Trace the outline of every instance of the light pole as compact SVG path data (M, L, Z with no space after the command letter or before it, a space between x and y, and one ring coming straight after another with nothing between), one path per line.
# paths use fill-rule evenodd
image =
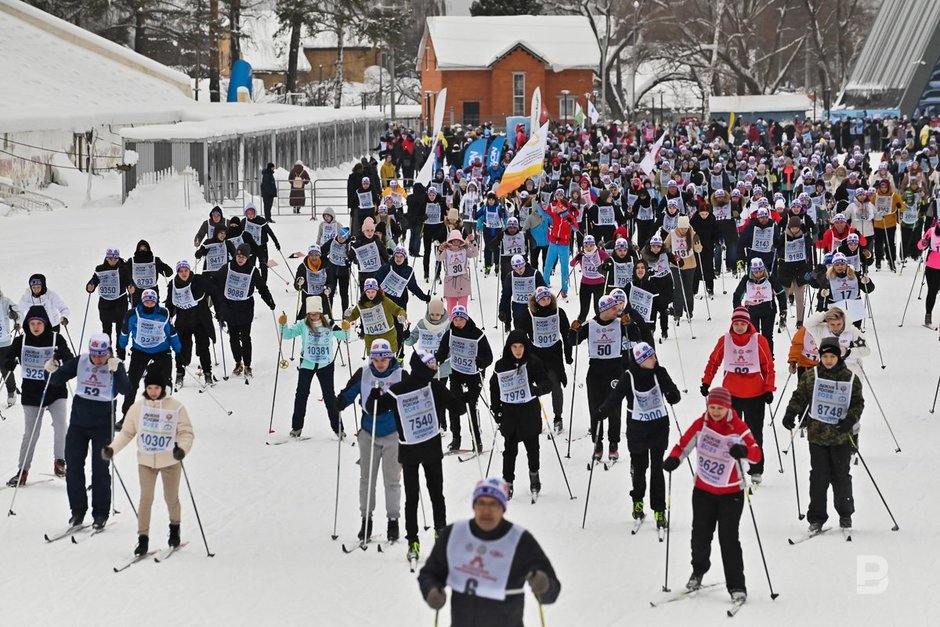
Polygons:
M561 89L562 99L562 118L566 121L570 118L569 111L569 102L568 98L570 94L570 90L566 89Z

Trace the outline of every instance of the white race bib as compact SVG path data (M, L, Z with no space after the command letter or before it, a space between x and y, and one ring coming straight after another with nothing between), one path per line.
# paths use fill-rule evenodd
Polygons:
M176 433L179 410L162 409L145 405L141 409L139 417L137 440L138 449L141 453L150 454L157 454L172 451L176 442Z
M595 250L592 254L585 253L582 255L581 262L583 277L587 279L600 279L602 276L598 269L602 262L599 250Z
M401 297L405 291L410 280L413 275L413 269L409 277L403 277L395 272L391 267L388 273L381 283L381 287L385 293L396 298Z
M847 414L851 398L852 388L852 381L833 381L816 377L814 385L813 396L809 414L814 419L834 426L843 419Z
M806 259L805 240L803 235L795 239L786 241L784 249L784 261L788 263L793 263L807 260Z
M730 454L730 447L741 439L736 435L723 436L704 425L697 437L697 477L707 484L718 488L729 487L731 474L735 464L735 460Z
M532 400L527 373L527 366L524 364L517 368L512 370L501 372L496 372L502 402L512 404L523 404Z
M857 278L851 278L847 276L841 278L835 277L830 281L830 287L833 300L855 300L859 298L859 283Z
M321 246L335 237L338 232L338 225L335 221L328 223L324 222L322 225L322 230L320 240L317 244Z
M730 333L727 333L724 338L724 373L748 374L760 372L760 366L758 334L753 332L747 344L743 346L739 346L734 343Z
M156 284L156 273L155 262L139 264L132 261L132 278L137 288L142 289L153 288Z
M589 355L590 359L606 360L617 359L621 358L622 336L620 320L616 319L610 324L602 325L595 320L589 320L588 328Z
M180 309L190 309L196 306L197 302L194 298L192 292L192 287L191 283L187 283L183 288L177 288L174 280L172 284L173 296L173 302L176 307Z
M418 335L417 346L419 350L424 350L434 354L439 349L441 340L443 335L446 330L446 326L437 332L418 326L416 330Z
M507 595L506 587L517 546L524 531L519 525L514 524L504 536L496 540L488 541L477 538L470 532L469 521L459 521L453 525L446 549L449 569L446 583L453 591L503 602Z
M613 206L598 206L597 211L598 216L597 223L598 226L616 226L615 217L615 212Z
M327 276L326 270L322 268L316 271L312 271L305 265L305 277L304 292L308 295L319 295L323 293L326 284Z
M245 219L243 225L243 232L251 236L256 245L261 246L263 226Z
M76 376L76 385L75 394L88 400L108 402L113 399L113 375L109 370L107 364L97 366L92 363L88 354L80 355Z
M373 197L371 190L366 192L357 192L359 203L360 209L369 209L374 208Z
M532 316L530 311L532 322L533 335L532 340L533 346L544 349L554 346L560 341L560 321L558 312L551 315L543 317Z
M662 418L667 416L664 400L658 382L650 390L643 392L634 389L634 401L632 414L632 418L639 421L650 421Z
M491 210L487 209L485 212L484 223L487 228L494 229L499 229L503 228L503 224L501 219L497 210Z
M528 302L529 298L535 292L536 286L536 276L519 276L513 271L511 277L511 302L515 304L524 304Z
M111 301L116 300L122 296L120 285L119 271L116 269L104 271L95 271L99 282L98 288L101 298Z
M456 336L452 333L450 337L449 345L451 365L453 370L462 374L476 376L478 371L476 360L478 353L478 340L469 339Z
M440 203L426 203L426 219L425 224L430 225L436 225L442 223L441 208Z
M648 323L652 322L653 314L653 302L654 294L633 285L629 294L629 302L632 308L642 317L644 321Z
M745 306L751 306L760 304L772 300L772 288L770 282L765 280L765 281L758 283L748 280L746 284L746 293Z
M334 266L343 267L347 266L347 254L348 242L339 243L334 239L331 244L328 259Z
M164 329L166 322L165 320L157 320L145 318L138 314L136 329L133 340L135 345L143 349L148 349L156 347L166 340Z
M717 204L713 206L713 214L716 220L730 220L732 217L731 202L723 204Z
M438 435L440 431L432 388L430 384L416 390L395 396L405 444L410 445L418 444L431 439Z
M525 235L521 231L513 235L507 233L503 235L502 242L503 256L524 255L525 251Z
M248 293L250 286L252 275L235 271L231 266L229 269L226 279L224 294L226 299L234 301L244 301L249 299Z
M634 270L634 262L621 263L613 260L613 276L612 287L623 288L632 281Z
M20 362L22 374L22 378L25 380L45 381L47 374L43 367L46 362L53 358L55 350L55 346L43 347L31 346L24 343L21 351Z
M387 319L384 308L380 304L379 306L365 307L360 307L360 314L363 324L363 331L365 335L373 336L382 335L390 331L391 327Z
M467 274L467 253L466 249L453 250L447 249L445 257L446 259L445 273L447 277L455 277Z
M205 246L207 252L205 266L206 271L211 272L215 272L224 266L228 260L227 248L225 242L218 242L209 244Z
M360 268L360 272L374 272L378 270L380 266L380 258L377 244L374 241L354 249Z
M315 363L327 363L332 362L334 356L333 349L333 338L332 334L329 330L324 329L319 332L312 331L309 327L305 327L304 347L303 351L305 360Z
M751 248L753 251L761 253L768 253L772 250L773 242L774 227L770 226L763 228L756 226L753 231L753 236Z

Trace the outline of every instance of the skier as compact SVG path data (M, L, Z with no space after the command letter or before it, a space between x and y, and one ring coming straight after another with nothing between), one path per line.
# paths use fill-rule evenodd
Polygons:
M769 275L763 261L760 257L754 257L750 261L748 274L742 277L733 294L732 300L734 307L739 307L743 303L749 314L750 321L761 333L767 342L772 355L773 349L774 320L779 310L779 327L785 326L787 311L787 302L785 292L776 279ZM774 297L778 301L775 308Z
M859 276L852 267L848 266L848 260L844 254L838 252L833 255L831 265L819 282L819 296L823 299L822 304L825 309L837 304L844 308L851 318L856 327L861 328L861 323L865 313L865 308L862 295L874 291L874 284L867 274Z
M249 236L255 245L255 253L262 279L267 283L269 254L268 249L268 240L273 241L276 249L280 252L281 248L279 241L265 218L258 215L257 210L253 202L249 201L244 211L244 217L242 221L242 227L243 233Z
M737 268L739 272L744 270L745 266L752 258L759 257L770 272L774 274L775 264L774 244L779 238L779 227L771 218L769 208L762 206L755 211L755 219L749 220L740 235L738 243L738 255Z
M391 385L386 393L376 389L378 412L393 411L398 435L398 460L404 473L405 505L405 537L408 544L408 560L417 560L420 552L417 513L420 497L419 468L424 467L425 482L431 502L435 539L443 531L446 524L446 509L443 490L441 430L448 408L462 414L463 408L437 376L438 364L432 352L419 349L413 352L409 364L410 372L403 371L399 382Z
M427 199L423 213L422 231L423 249L425 253L423 261L424 279L426 284L430 284L430 264L431 256L430 252L435 248L433 242L442 243L448 234L443 219L446 208L438 194L438 190L432 186L427 189L426 195Z
M326 207L323 212L321 221L318 227L318 233L316 243L321 247L334 238L342 227L336 220L335 210L331 207Z
M366 343L370 345L375 339L382 339L390 343L396 356L399 351L398 334L395 327L396 321L403 329L407 323L407 312L388 298L384 294L375 278L367 278L364 283L362 295L357 305L349 307L344 313L343 328L347 329L350 324L361 318L362 322L362 330Z
M837 338L829 337L822 340L819 347L819 365L809 370L800 380L788 404L782 423L785 428L792 431L800 418L801 428L808 415L807 427L810 455L810 500L806 515L810 534L820 533L827 518L827 490L832 485L834 507L839 516L840 527L850 538L852 523L851 517L855 510L850 469L850 460L857 443L851 439L851 434L857 431L864 405L862 382L846 365L843 359L843 350Z
M763 462L762 447L763 437L764 405L772 402L775 389L775 373L772 353L765 337L759 334L752 324L746 307L738 306L734 310L729 331L719 339L709 357L700 388L702 396L708 397L710 387L722 363L724 373L722 385L731 395L736 414L742 416L761 450L761 458L753 461L748 473L753 483L760 484L762 480Z
M101 457L108 461L132 441L136 440L140 490L137 521L138 533L138 542L133 555L144 556L149 552L149 529L156 482L158 475L162 478L163 491L169 517L169 530L168 547L178 548L180 544L181 505L179 499L179 491L182 472L181 460L191 451L194 437L193 428L186 407L174 397L168 397L169 380L164 378L159 371L150 371L144 379L145 389L142 397L131 406L122 429L107 446L100 450Z
M635 251L631 248L629 240L619 236L614 242L613 253L601 266L601 271L605 273L605 286L610 289L617 288L625 288L633 279L634 269L637 258Z
M256 289L271 312L275 309L275 303L265 282L258 271L249 261L251 250L249 244L245 243L238 247L234 259L215 274L216 287L220 290L224 306L220 307L221 312L217 309L216 314L222 324L227 325L233 359L235 363L232 374L236 376L244 374L246 381L252 376L252 350L251 329L254 316L254 293Z
M67 327L71 313L68 307L57 293L48 289L45 274L32 274L29 279L29 288L21 297L17 304L17 310L23 315L36 305L44 308L51 333L60 333L60 324Z
M176 275L172 280L164 303L170 316L174 318L173 325L179 338L181 347L176 360L176 378L175 385L177 390L183 386L185 369L191 363L194 339L203 378L205 385L214 385L217 380L212 373L212 359L209 348L210 341L216 343L216 336L209 304L210 300L218 307L224 307L224 300L220 298L216 285L209 279L203 276L194 275L188 260L180 260L176 265Z
M387 249L375 232L375 223L372 217L366 217L361 224L360 234L352 240L351 245L352 255L349 255L359 267L358 278L361 287L367 279L374 278L381 267L387 262L388 254Z
M805 326L807 330L803 342L805 355L817 365L819 359L818 346L821 341L828 337L836 337L844 350L843 359L848 367L858 375L862 375L861 366L861 360L871 354L871 349L863 332L857 327L851 324L847 324L847 313L841 308L833 305L829 310L816 313L808 319Z
M437 249L437 260L444 264L443 295L447 305L447 309L450 313L458 305L466 308L471 290L471 285L469 260L478 256L478 248L472 233L465 240L459 231L454 230L449 233L446 243L439 245Z
M599 313L598 302L605 290L605 278L601 271L602 266L610 257L606 251L597 247L595 239L592 235L584 235L582 248L569 263L572 268L580 263L582 270L579 293L580 309L577 320L582 325L587 318L591 305L593 304L595 315Z
M0 288L0 379L7 390L7 408L12 407L16 401L16 384L11 370L6 369L7 359L13 339L19 334L21 328L18 322L19 316L17 305L3 294Z
M103 332L107 337L116 339L125 314L128 309L128 294L133 294L135 288L128 268L121 261L119 248L107 248L103 262L95 267L94 273L86 285L86 291L91 295L97 288L99 292L98 310Z
M707 409L684 433L663 464L663 469L668 472L676 470L683 459L695 450L697 454L697 469L692 498L693 517L691 538L692 556L692 573L686 585L687 590L693 591L701 587L703 577L710 568L711 541L717 527L726 587L735 603L743 603L747 596L742 552L739 540L739 524L744 505L745 482L739 475L739 466L745 460L753 464L761 462L763 458L759 447L748 427L732 407L732 394L724 387L716 387L707 394Z
M400 381L403 373L388 341L383 339L377 339L371 342L369 357L371 362L357 370L337 398L337 411L341 412L359 396L360 400L362 426L357 437L360 454L360 484L359 495L361 519L361 526L358 537L361 542L368 542L372 534L372 515L375 505L375 487L380 463L383 474L387 520L387 541L398 541L401 493L401 468L398 461L398 438L394 413L390 408L380 412L376 409L379 389L385 392L392 385Z
M450 323L443 300L439 298L434 298L429 301L425 316L414 326L404 344L408 346L414 346L416 350L424 350L436 354L440 346L442 338ZM450 372L449 364L439 363L436 372L437 378L447 378ZM441 426L446 429L446 419L441 419Z
M208 219L202 222L194 238L194 247L198 248L203 240L210 240L214 239L215 233L220 230L227 229L222 210L220 206L214 206L209 213Z
M452 588L451 627L517 627L523 624L524 599L523 586L527 582L540 604L553 604L560 593L561 585L549 560L532 534L504 518L508 500L508 486L499 478L490 478L477 483L473 492L473 519L461 521L447 527L439 537L426 563L419 572L418 583L423 597L432 610L440 610L446 602L445 585ZM485 567L486 577L475 577L471 575ZM483 555L487 559L483 567Z
M348 339L348 333L334 325L324 305L323 296L307 296L305 306L305 318L288 326L288 317L283 312L278 320L281 339L292 339L298 336L302 338L301 355L290 433L290 437L300 437L303 427L312 379L316 376L320 386L322 397L333 433L342 438L346 436L336 407L334 383L334 365L340 342Z
M813 257L811 233L805 229L802 221L796 216L791 216L784 231L777 243L777 256L779 260L777 277L791 302L795 301L796 315L796 328L800 329L803 325L805 314L806 285L812 276L812 263ZM781 307L781 312L786 311Z
M167 278L173 275L172 268L154 255L148 241L141 240L137 243L134 254L125 261L125 265L131 269L131 277L135 287L135 291L131 293L131 305L136 307L139 303L143 290L152 289L159 295L158 277L162 276Z
M486 195L484 202L477 208L474 217L478 223L482 223L484 251L485 276L489 276L492 266L499 261L499 236L502 232L506 215L504 206L498 202L497 197L494 191L490 191Z
M572 240L572 231L578 231L578 217L577 210L570 207L564 198L564 192L561 188L555 191L555 197L547 212L540 203L537 211L549 222L548 233L548 248L542 270L543 275L549 284L556 264L560 265L561 283L560 299L567 300L568 284L569 251Z
M558 306L556 299L548 287L538 287L528 302L528 314L518 317L518 327L528 334L532 347L532 353L542 361L547 371L547 375L552 384L551 391L554 420L553 425L557 434L563 431L563 420L564 388L567 384L566 364L570 365L573 361L569 322L566 312Z
M527 263L526 257L521 254L515 254L511 261L512 271L502 276L502 288L500 294L498 319L505 325L506 332L510 331L510 324L516 328L520 328L520 320L528 317L528 304L538 287L545 287L546 283L541 273Z
M451 312L451 325L442 337L439 347L435 356L440 365L449 360L450 369L449 382L452 393L459 396L466 405L468 409L472 440L475 452L479 453L483 450L479 424L477 404L482 388L484 371L493 361L492 351L484 332L476 326L464 306L456 305ZM449 451L455 453L461 450L461 425L459 416L452 413L450 423L452 435Z
M76 378L76 391L73 399L68 429L65 439L66 484L71 516L69 522L71 526L81 525L88 508L86 485L85 462L91 446L91 487L93 528L99 530L105 526L111 506L111 479L108 463L97 454L113 439L116 398L118 394L128 395L130 385L123 363L114 356L110 339L105 334L93 334L88 340L88 352L66 362L53 373L49 384L63 387L72 378Z
M644 276L648 277L649 287L639 286L645 291L656 294L656 305L655 309L659 316L661 331L661 337L664 339L668 337L668 326L669 306L673 302L674 290L679 286L674 286L668 255L663 248L663 242L658 232L654 233L641 252L641 260L645 266ZM634 271L637 276L636 281L642 280L636 267ZM651 317L655 324L655 316Z
M326 259L327 283L323 291L329 298L330 313L332 317L332 303L338 293L340 297L341 311L345 311L349 307L350 291L350 275L349 244L350 230L345 227L340 227L335 237L321 246L321 258Z
M521 329L514 329L507 337L502 358L496 361L490 383L491 408L504 440L503 463L503 480L507 483L509 498L512 499L516 460L520 442L525 446L528 462L530 491L535 499L541 490L539 448L539 437L541 433L543 411L539 397L550 392L552 385L543 362L533 354L528 336Z
M933 227L926 231L924 235L918 242L917 247L919 251L928 250L924 264L925 268L924 275L928 290L925 302L925 326L932 327L932 312L936 302L938 290L940 290L940 222L935 221Z
M517 255L522 256L524 259L527 255L527 243L525 233L521 230L518 218L513 216L507 219L505 228L501 233L496 236L494 243L498 243L500 253L498 266L498 274L501 278L508 274L512 268L512 259Z
M19 363L21 374L21 391L24 416L24 430L18 458L18 471L6 484L11 487L25 484L41 430L43 410L48 410L52 420L53 430L54 476L64 477L66 472L65 450L66 442L66 402L68 391L64 382L54 384L50 377L62 362L71 359L73 356L64 338L53 330L43 306L35 304L27 310L25 316L25 329L23 334L13 339L5 358L4 370L11 373Z
M686 216L679 216L675 229L670 231L663 242L663 246L671 255L670 271L672 275L674 287L673 314L677 319L681 317L684 309L687 313L690 319L693 315L694 305L693 285L697 267L696 257L702 250L702 245L697 235L690 225L690 219Z
M408 263L407 249L403 245L398 245L394 249L390 260L377 273L376 278L385 295L396 304L407 311L409 292L426 303L430 302L431 297L423 291L416 280L414 270Z
M639 522L645 517L644 502L646 491L646 470L650 469L650 502L658 529L665 529L667 525L665 514L666 501L665 486L662 464L668 444L669 418L665 402L675 406L681 399L679 390L664 367L660 365L652 345L640 341L632 347L632 358L615 387L601 406L601 411L609 415L626 397L628 408L628 414L626 434L631 467L632 488L630 495L633 501L632 517Z
M211 276L223 267L230 261L231 257L227 240L228 232L228 228L219 228L214 231L214 237L205 240L194 253L194 258L199 259L205 257L205 261L202 274L207 277Z

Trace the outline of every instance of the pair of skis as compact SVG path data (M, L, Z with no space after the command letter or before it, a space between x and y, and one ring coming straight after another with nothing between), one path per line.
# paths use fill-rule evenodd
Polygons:
M115 573L123 572L135 564L136 564L152 557L157 564L167 560L174 554L189 543L183 542L177 547L168 547L160 551L150 551L142 555L137 555L125 562L117 566L113 567Z
M788 538L788 542L790 545L794 545L802 543L824 534L832 529L831 527L823 527L819 531L806 533L796 538ZM852 541L852 532L851 528L840 528L845 541L850 542Z
M631 535L637 535L646 519L645 515L641 518L634 520L633 525L631 529ZM666 529L663 527L657 527L656 529L659 542L664 542Z
M663 599L656 602L650 602L650 606L654 608L675 602L695 597L699 591L725 585L724 582L709 584L705 584L691 590L686 589L672 594ZM746 601L744 598L737 600L732 600L732 604L730 608L726 610L727 617L732 617L737 614Z

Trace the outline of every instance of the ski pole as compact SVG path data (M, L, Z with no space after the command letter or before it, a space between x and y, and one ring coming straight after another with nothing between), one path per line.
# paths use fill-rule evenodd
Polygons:
M87 317L90 301L91 292L87 293L86 304L83 317L83 322L80 337L79 347L83 347L83 339L87 321Z
M330 538L335 541L338 537L337 531L338 511L339 494L340 486L340 469L341 465L342 435L342 429L338 435L337 454L337 466L336 485L334 511L334 518L333 531Z
M553 436L553 430L552 425L549 421L545 412L544 406L541 401L541 399L539 399L542 417L548 428L549 439L550 439L553 445L569 494L569 499L573 500L576 498L573 494L563 465L557 445Z
M680 425L673 405L669 403L668 407L673 410L672 411L678 434L681 436L683 432L683 430ZM695 473L690 461L689 457L685 457L691 474L694 480Z
M223 380L229 380L225 355L225 347L224 342L222 336L222 332L223 328L221 319L217 319L218 326L219 332L219 341L220 349L222 357L223 371Z
M484 330L485 326L482 292L480 286L479 277L478 266L476 266L474 274L477 287L477 292L479 303L481 316L480 323L480 328Z
M861 461L876 490L891 518L894 525L891 530L894 531L899 531L899 526L890 509L869 468L858 448L852 435L848 434L849 443Z
M205 535L204 530L192 490L191 491L191 486L185 466L182 460L180 460L180 464L187 486L187 490L189 491L202 538L207 552L207 557L214 557L215 553L210 552Z
M273 390L270 416L268 433L274 433L273 426L273 421L275 409L277 387L278 383L280 367L275 369L275 376ZM275 325L277 335L279 340L278 359L279 365L283 359L282 347L283 343L283 336L272 311L272 319ZM287 315L283 312L282 310L282 315Z
M940 378L938 378L938 382L936 388L932 406L928 413L934 414L936 406L938 397L938 394L940 394Z
M302 290L298 290L297 298L297 302L295 308L295 320L298 313L299 314L301 307ZM296 338L295 336L292 340L291 352L290 361L293 362L295 357ZM303 281L302 277L300 280Z
M592 456L589 471L589 479L586 493L585 506L582 521L582 529L585 529L587 511L588 507L592 482L594 470L597 461L592 450ZM596 425L596 432L593 437L594 445L594 451L596 451L603 431L603 421L598 421Z
M792 376L792 372L788 372L788 376L782 389L779 395L777 404L772 412L770 422L773 432L778 459L779 469L779 473L783 473L782 459L780 451L779 442L775 426L775 417L784 396L785 391Z
M877 348L878 348L880 364L882 369L886 368L883 358L879 335L878 334L868 292L865 292L865 300L868 312L871 317L873 331L875 336L876 344Z
M208 395L213 400L217 406L229 416L232 415L233 411L226 408L209 390L209 386L202 383L190 369L187 366L184 370L197 384L199 393Z
M664 584L662 588L663 592L670 592L668 585L669 560L671 527L671 498L672 474L670 471L668 474L667 498L666 507L666 543Z
M802 521L805 516L802 512L800 504L800 497L798 485L798 478L796 462L796 455L794 445L794 439L793 430L790 430L790 448L792 452L792 457L794 480L796 499L796 503L798 511L798 520Z
M430 528L427 522L425 506L423 497L423 493L420 489L420 484L418 491L419 497L419 501L421 508L422 518L424 531L426 531Z
M684 288L684 281L682 277L682 269L676 266L676 273L679 277L680 291L682 298L682 304L684 308L690 330L691 339L696 339L692 325L692 321L690 308L690 304L688 301L688 295ZM681 318L681 312L677 316Z
M345 348L346 346L347 367L350 379L352 378L351 362L351 358L349 346L349 341L348 337L349 335L350 329L344 329L345 336L344 338ZM357 428L358 432L358 418L356 418Z
M710 307L708 290L706 286L704 297L707 313L708 315L707 320L711 322L712 318ZM704 266L703 266L700 253L695 253L697 257L698 263L698 268L702 275L702 280L704 284L704 274Z
M73 354L79 354L75 349L75 348L69 333L67 324L62 324L61 326L64 330Z
M110 463L113 471L123 489L131 507L135 514L135 517L139 518L139 515L134 505L133 501L121 476L117 469L113 459L112 459ZM115 514L121 513L115 509L117 508L113 508Z
M670 316L667 316L673 324L674 335L676 343L677 352L681 375L683 383L683 388L682 392L687 394L688 392L686 377L684 370L684 364L681 355L680 341L678 335L678 327L674 317Z
M578 344L576 343L573 348L574 352L574 365L571 384L571 398L569 418L568 441L566 459L571 459L571 454L570 456L572 438L573 418L573 411L577 386L578 350Z
M751 498L747 484L746 475L744 474L743 465L740 459L736 460L740 478L742 483L743 490L748 503L753 524L768 584L771 599L774 600L779 596L779 593L774 592L759 532L755 514Z
M111 408L110 433L111 437L110 441L114 442L116 418L116 389L112 381L112 399L110 402ZM116 509L115 486L114 477L115 479L115 470L116 466L112 458L109 462L110 466L111 492L111 503L112 515L119 513ZM109 350L109 358L111 354Z
M901 449L883 409L871 383L867 375L867 373L862 366L860 360L858 363L863 376L871 391L877 405L896 447L895 452L897 453L901 452Z

